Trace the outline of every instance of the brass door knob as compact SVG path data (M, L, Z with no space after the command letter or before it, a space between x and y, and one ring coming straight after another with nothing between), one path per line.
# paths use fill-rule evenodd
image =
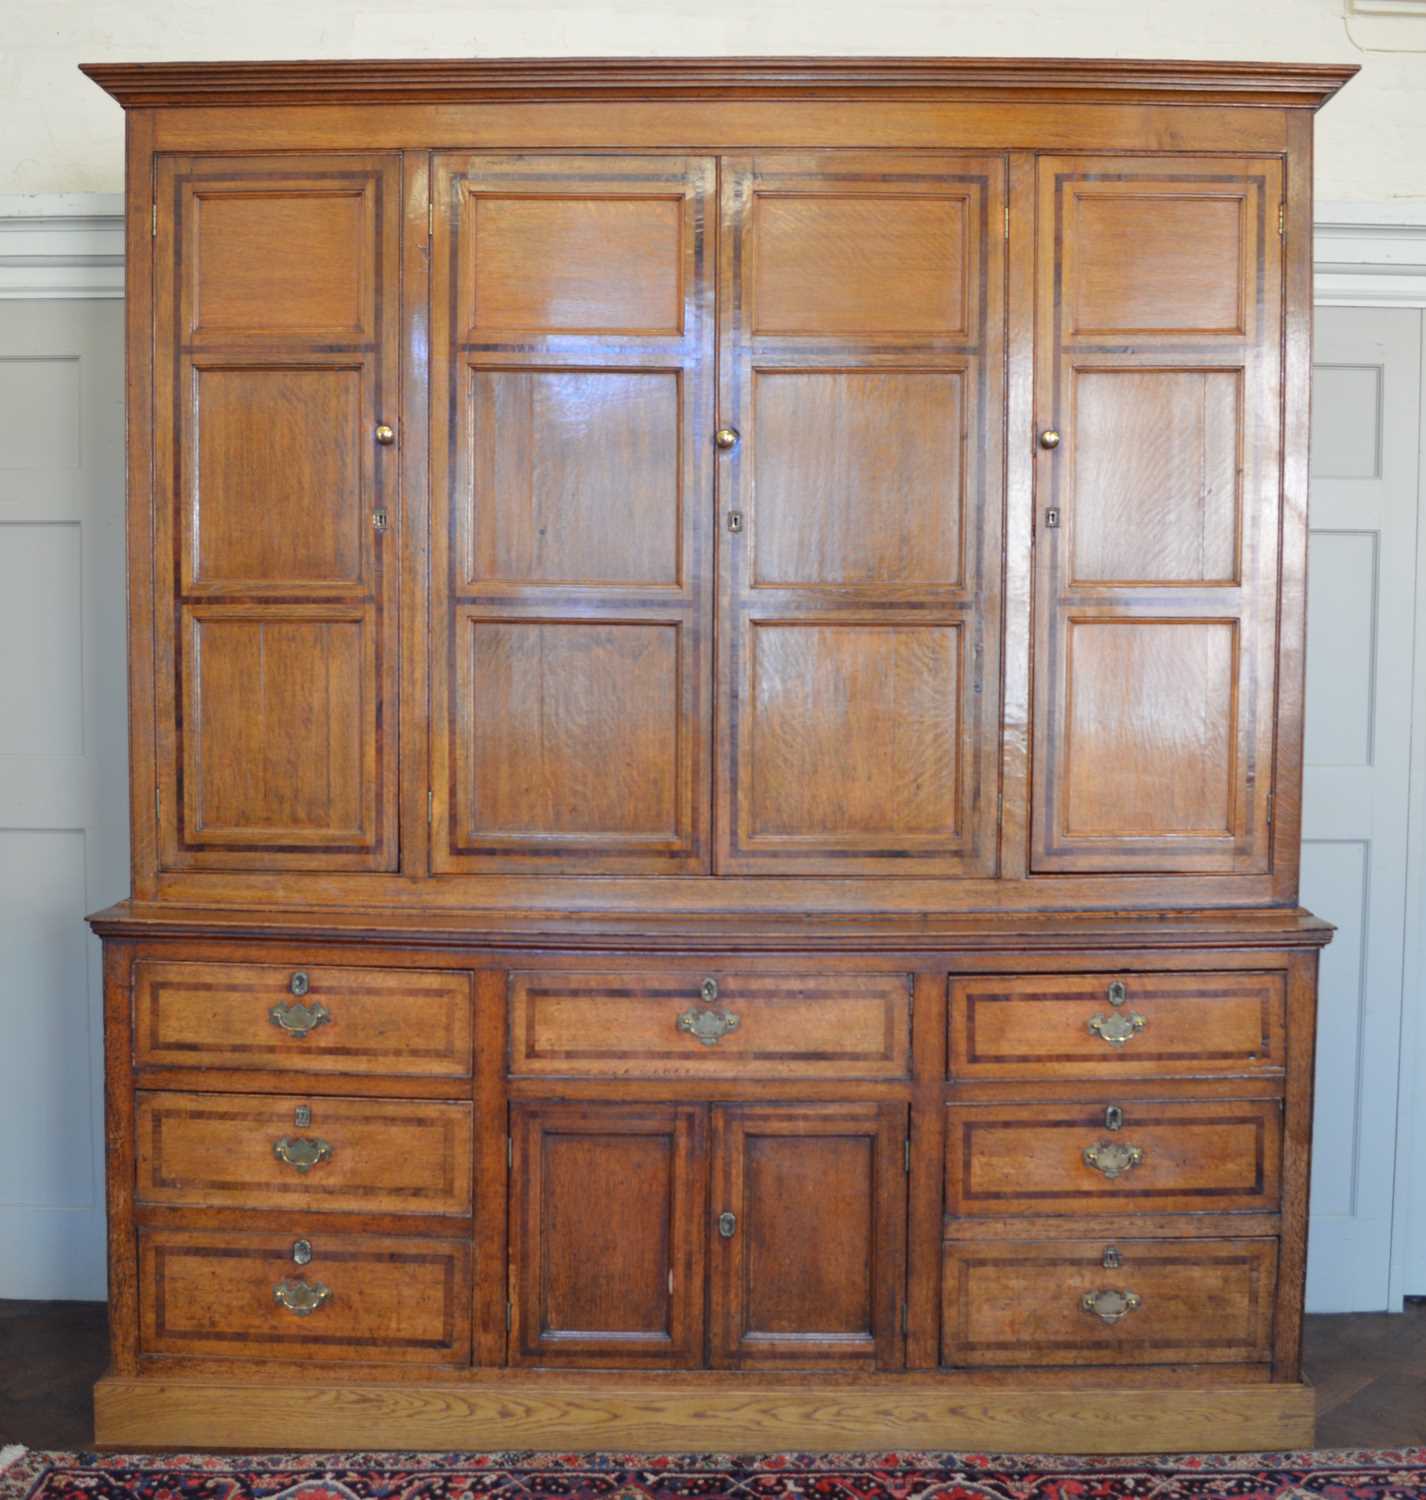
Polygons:
M1047 450L1052 450L1058 447L1061 441L1061 436L1059 432L1053 429L1047 429L1042 431L1039 437L1040 446Z
M394 428L387 424L383 423L377 426L375 430L375 437L378 444L385 446L393 445L395 441L395 433Z
M727 451L736 447L740 439L740 435L737 430L729 427L719 428L714 437L715 445L721 450Z

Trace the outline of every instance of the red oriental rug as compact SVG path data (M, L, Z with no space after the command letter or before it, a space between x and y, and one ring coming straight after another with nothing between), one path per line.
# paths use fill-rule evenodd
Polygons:
M727 1495L749 1500L992 1500L1260 1500L1426 1500L1426 1448L1390 1450L1297 1452L1114 1459L932 1453L736 1456L575 1455L517 1452L483 1454L351 1453L220 1456L185 1454L126 1455L5 1450L0 1453L0 1500L487 1500L700 1500Z

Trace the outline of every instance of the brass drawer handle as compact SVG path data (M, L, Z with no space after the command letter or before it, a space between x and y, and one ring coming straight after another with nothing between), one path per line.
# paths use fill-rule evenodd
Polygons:
M699 1010L690 1008L677 1018L677 1030L689 1033L706 1046L714 1046L726 1035L739 1027L740 1017L731 1011Z
M331 1144L319 1138L292 1138L284 1136L274 1143L273 1150L277 1159L295 1168L298 1173L305 1174L318 1164L329 1161L333 1154Z
M1081 1309L1098 1317L1104 1322L1112 1325L1142 1306L1142 1299L1131 1291L1115 1289L1104 1289L1099 1291L1085 1293L1081 1299Z
M274 1288L275 1302L301 1317L308 1316L323 1306L333 1296L330 1288L320 1281L311 1284L302 1277L294 1280L284 1279L278 1282Z
M1112 1046L1121 1047L1139 1032L1145 1029L1147 1021L1144 1016L1136 1012L1125 1014L1117 1012L1108 1016L1096 1013L1087 1023L1089 1032L1100 1037Z
M331 1021L330 1011L318 1001L308 1004L299 1001L295 1003L279 1002L268 1011L271 1022L295 1039L303 1039L320 1026Z
M1116 1141L1112 1142L1103 1141L1083 1150L1082 1157L1085 1164L1101 1172L1106 1179L1115 1180L1143 1162L1145 1153L1141 1147L1126 1145Z

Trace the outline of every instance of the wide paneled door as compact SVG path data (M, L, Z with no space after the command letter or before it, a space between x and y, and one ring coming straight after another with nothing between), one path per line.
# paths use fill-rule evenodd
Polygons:
M711 572L708 555L712 495L713 363L712 159L461 155L435 158L431 342L433 541L433 867L438 871L700 872L708 870Z
M272 157L162 158L156 176L155 483L156 688L160 846L163 867L388 870L397 862L397 445L400 169L396 156Z
M1277 160L1044 158L1039 161L1036 336L1035 701L1032 866L1035 870L1258 873L1268 871L1279 516L1282 163Z
M718 528L720 541L718 864L725 873L984 875L995 871L1002 469L1004 160L899 154L812 156L770 154L721 160L720 427Z

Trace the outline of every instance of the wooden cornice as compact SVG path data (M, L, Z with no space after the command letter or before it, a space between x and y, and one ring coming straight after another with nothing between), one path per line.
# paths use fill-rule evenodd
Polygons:
M1358 71L1357 65L1151 60L748 57L689 59L605 58L279 61L120 63L82 65L81 70L127 108L156 108L322 104L469 103L511 101L676 98L870 98L991 100L1008 96L1081 103L1130 102L1234 104L1319 108Z

